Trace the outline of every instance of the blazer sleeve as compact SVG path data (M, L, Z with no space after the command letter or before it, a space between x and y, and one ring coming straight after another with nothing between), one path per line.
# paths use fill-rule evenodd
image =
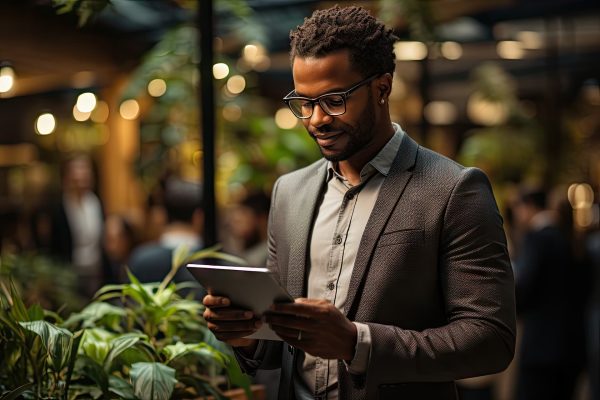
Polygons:
M419 331L404 329L400 326L369 323L372 337L372 347L366 378L367 382L373 378L380 382L448 381L468 377L494 373L505 369L513 358L515 342L515 301L513 273L510 264L502 223L487 177L478 168L463 169L449 196L444 214L439 245L439 276L447 321L445 325Z
M282 353L283 346L282 342L265 340L260 340L255 354L251 357L246 356L238 350L233 349L239 364L243 371L251 376L255 375L257 369L275 369L281 367ZM276 204L276 197L279 181L278 179L274 185L272 193L271 209L269 214L268 245L267 267L272 270L277 270L277 261L275 236L272 232L273 222Z

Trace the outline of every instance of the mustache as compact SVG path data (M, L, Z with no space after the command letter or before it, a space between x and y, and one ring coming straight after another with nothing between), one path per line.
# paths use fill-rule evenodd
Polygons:
M335 132L343 130L340 128L336 128L330 125L325 125L315 129L311 130L310 133L314 136L322 136L331 132Z

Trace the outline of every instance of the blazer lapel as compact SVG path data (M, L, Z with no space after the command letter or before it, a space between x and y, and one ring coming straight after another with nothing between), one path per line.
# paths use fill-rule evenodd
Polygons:
M327 162L323 162L318 166L313 174L309 176L306 181L301 182L297 192L293 194L294 209L298 212L294 222L293 230L294 234L291 244L288 271L288 281L287 285L289 293L295 298L305 296L305 279L306 269L309 252L309 245L312 225L314 220L319 198L322 194L325 186L325 180L327 168Z
M376 245L386 223L412 175L412 168L416 161L418 144L405 133L400 147L389 172L382 185L377 199L364 231L359 247L349 286L348 296L345 308L345 314L350 316L358 302L357 295L363 281Z

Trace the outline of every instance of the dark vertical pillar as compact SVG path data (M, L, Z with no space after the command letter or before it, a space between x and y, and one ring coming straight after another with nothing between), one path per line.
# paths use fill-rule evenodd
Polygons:
M421 140L422 144L427 145L428 133L429 133L430 125L429 121L425 118L424 111L425 106L430 102L429 88L431 79L430 68L430 62L427 56L423 60L419 61L420 68L421 74L419 85L419 89L421 97L422 102L421 117L420 125L421 135ZM431 48L428 49L431 51Z
M203 235L205 246L213 246L217 241L217 230L216 226L217 214L215 196L215 110L214 91L212 75L213 59L213 0L202 0L198 2L197 26L200 36L200 63L199 67L200 79L199 101L201 109L201 133L203 152L203 206L205 217L205 225Z
M545 141L545 148L547 163L546 170L544 176L544 185L551 188L555 182L556 172L560 170L561 156L561 147L564 143L562 124L562 98L561 100L562 89L559 56L560 58L560 51L559 44L561 28L560 19L550 19L550 17L545 20L546 46L546 83L545 110L546 114L544 119Z

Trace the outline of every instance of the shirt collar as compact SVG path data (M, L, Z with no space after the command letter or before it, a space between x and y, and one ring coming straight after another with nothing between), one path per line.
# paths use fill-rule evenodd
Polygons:
M404 135L404 132L398 123L392 123L395 133L374 158L365 165L361 171L361 181L365 181L370 176L377 172L378 172L384 176L387 176L398 151ZM328 161L326 179L327 182L335 176L342 180L346 179L336 171L335 163L331 161Z

